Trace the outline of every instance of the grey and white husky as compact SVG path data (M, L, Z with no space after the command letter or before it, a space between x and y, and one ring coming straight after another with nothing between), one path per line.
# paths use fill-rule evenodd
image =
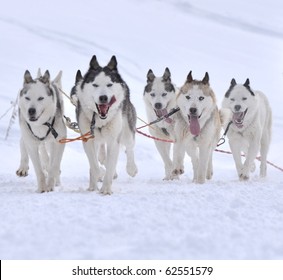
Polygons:
M261 159L260 170L260 177L266 177L267 161L267 155L271 139L272 117L271 107L266 97L262 92L253 90L250 86L250 82L248 78L244 84L237 84L234 78L232 79L229 88L226 93L222 103L222 107L221 111L224 121L224 127L225 129L230 121L231 123L227 135L229 142L230 148L232 152L238 174L240 180L248 180L251 171L254 171L255 167L254 161L258 153L260 152ZM241 151L245 154L246 158L242 164Z
M209 76L207 72L202 80L194 80L190 71L185 82L185 83L181 88L177 98L177 104L180 108L181 116L176 122L175 128L176 134L176 142L174 146L173 161L174 166L173 175L183 173L183 159L186 151L191 158L193 168L193 181L200 184L204 183L206 179L211 179L213 174L213 166L212 162L213 152L218 142L221 126L215 95L209 83Z
M134 107L130 100L130 94L128 86L123 80L118 71L116 58L114 55L105 67L100 66L95 55L91 59L89 69L83 78L78 70L77 72L76 83L72 90L71 95L72 99L77 101L77 109L76 109L78 125L82 134L91 131L95 138L83 143L84 149L88 158L90 167L90 179L88 191L98 191L97 183L100 178L100 167L98 159L102 148L106 145L105 174L100 192L104 194L111 194L113 177L115 176L120 144L126 146L127 164L127 171L130 176L135 176L137 172L137 168L134 158L135 133L136 127L136 112Z
M151 69L147 72L147 83L144 90L143 97L145 105L148 121L152 122L159 118L166 116L170 111L176 107L176 90L175 86L171 83L171 74L168 68L166 68L162 77L156 77ZM162 139L169 140L174 140L174 122L175 115L165 118L161 121L149 126L149 131L152 136ZM157 149L164 163L165 172L165 176L164 180L168 180L172 178L172 174L171 176L173 165L172 160L170 156L170 150L171 146L170 142L165 142L157 140L154 140Z
M50 75L48 71L42 76L39 69L37 78L33 79L29 71L27 69L24 75L24 83L19 95L19 120L21 132L21 139L20 143L21 153L21 162L16 174L21 177L28 175L29 163L29 158L31 159L37 178L38 192L46 192L54 190L54 186L60 184L60 166L65 144L60 144L58 140L66 137L66 128L63 119L63 100L60 92L62 72L60 72L54 80L50 83Z

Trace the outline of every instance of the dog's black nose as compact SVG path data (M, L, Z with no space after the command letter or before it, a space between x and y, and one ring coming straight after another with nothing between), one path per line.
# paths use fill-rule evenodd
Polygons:
M162 108L162 104L160 103L155 103L154 107L155 105L155 109L157 109L158 110Z
M102 95L99 97L99 101L102 103L107 103L108 102L108 98L107 95Z
M34 116L36 113L36 109L34 108L29 108L28 113L30 116Z
M235 105L234 107L235 111L239 111L241 109L241 105Z
M197 112L197 108L191 107L190 110L189 110L191 114L195 115Z

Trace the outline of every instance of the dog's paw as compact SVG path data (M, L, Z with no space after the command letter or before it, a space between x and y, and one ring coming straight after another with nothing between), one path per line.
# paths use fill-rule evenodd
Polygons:
M127 164L126 170L127 168L127 172L129 176L133 177L138 173L138 169L136 165L134 164L129 164L128 166Z
M104 186L100 189L100 193L104 195L111 195L113 193L110 186Z
M249 167L248 169L245 165L240 172L239 174L239 178L241 181L245 181L249 180Z
M169 180L179 180L180 179L179 175L172 175L172 174L169 176L165 176L163 179L164 181Z
M171 176L174 176L172 177L180 175L184 173L184 169L182 168L176 168L175 170L174 168L171 174Z
M205 177L203 176L198 176L198 177L195 181L196 184L204 184L205 182Z
M20 177L24 177L28 176L28 173L29 167L18 167L20 168L16 171L16 175Z
M91 192L95 191L99 191L98 190L97 186L90 186L87 190L87 191L91 191Z
M213 175L213 172L208 172L206 175L206 179L208 180L212 179Z
M241 181L245 181L249 180L249 175L241 174L240 174L239 178Z

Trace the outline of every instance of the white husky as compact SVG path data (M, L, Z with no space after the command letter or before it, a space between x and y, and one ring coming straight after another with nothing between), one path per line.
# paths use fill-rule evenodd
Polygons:
M147 72L147 84L145 87L143 96L146 108L147 117L149 122L152 122L159 118L161 118L168 114L170 111L176 107L176 90L174 86L171 82L171 76L170 72L167 67L162 77L156 77L151 69ZM155 137L167 140L174 140L174 115L171 116L150 126L149 129L150 133ZM170 157L170 149L171 145L170 142L166 142L155 140L156 147L160 154L164 163L165 171L165 180L171 179L171 175L173 166L172 161Z
M193 181L200 184L205 182L205 179L211 179L213 174L212 158L214 149L216 147L221 127L219 113L216 103L216 99L214 93L209 84L209 77L207 72L202 81L193 80L191 71L190 72L185 83L181 88L177 98L177 104L180 108L181 116L176 122L175 128L176 132L176 142L174 146L173 161L174 168L173 172L173 176L183 173L183 159L186 151L191 158L194 172Z
M222 104L222 111L224 118L226 117L224 124L225 129L230 121L231 123L227 135L229 143L234 159L236 167L240 180L247 180L251 171L255 169L254 161L259 151L261 156L260 175L262 177L266 176L266 160L271 138L272 114L268 101L262 92L251 90L249 79L242 85L236 83L235 79L232 79L230 86L224 97ZM245 153L246 159L242 164L241 152Z
M37 79L33 79L28 69L24 75L24 83L23 88L20 92L19 97L19 119L21 131L21 161L20 166L16 173L19 176L27 176L29 167L29 157L31 158L37 178L38 192L52 191L55 185L60 184L60 166L65 144L60 144L58 140L66 137L66 128L63 119L63 102L59 88L61 88L61 78L62 72L60 72L53 82L50 82L50 75L48 71L42 76L39 70Z
M136 128L136 112L134 107L130 101L130 95L129 88L118 73L116 57L112 57L107 66L103 67L99 65L95 56L93 56L90 62L90 67L86 74L82 77L79 71L77 74L76 83L72 90L71 95L73 100L77 99L77 108L76 110L79 127L82 134L91 131L95 138L83 143L85 151L89 161L90 167L90 177L89 190L94 191L98 190L97 182L100 178L100 168L98 160L100 150L106 145L107 147L105 167L106 171L100 192L104 194L111 194L112 181L115 174L119 151L120 143L126 147L127 163L127 171L130 176L135 176L137 172L137 168L134 159L135 130Z

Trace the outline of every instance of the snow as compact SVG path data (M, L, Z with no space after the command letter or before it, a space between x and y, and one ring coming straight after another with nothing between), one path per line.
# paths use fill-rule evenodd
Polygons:
M11 115L11 110L0 122L0 168L0 259L283 259L283 173L268 165L268 178L262 179L258 177L259 166L249 182L239 182L231 155L214 152L214 178L202 186L191 183L192 171L189 158L186 158L185 173L179 181L163 181L164 171L162 162L152 140L137 134L135 151L139 174L134 178L129 178L125 170L125 156L122 150L117 167L119 176L113 183L113 196L105 196L87 191L89 166L81 143L70 143L66 147L62 163L62 184L53 193L36 194L36 180L32 165L28 178L18 178L15 174L20 158L19 143L20 133L17 120L11 129L7 141L5 135ZM200 79L207 70L219 104L233 76L240 83L249 77L252 88L266 92L273 110L273 135L268 160L282 167L283 125L282 99L283 83L283 61L282 2L274 0L264 1L185 0L148 1L112 0L99 1L83 0L79 4L74 1L53 1L11 0L4 3L0 12L1 69L0 89L1 115L10 107L22 85L24 70L29 69L35 76L39 66L44 72L47 68L53 77L63 69L63 88L68 94L73 86L77 69L86 71L92 55L96 54L100 63L105 65L112 55L116 55L120 72L131 89L131 97L140 118L146 119L142 95L148 69L152 69L156 75L162 75L166 66L170 68L174 83L182 85L189 71L193 70L193 76ZM66 114L75 120L74 107L65 99ZM223 150L229 150L228 145L224 143ZM70 137L76 135L68 131Z

